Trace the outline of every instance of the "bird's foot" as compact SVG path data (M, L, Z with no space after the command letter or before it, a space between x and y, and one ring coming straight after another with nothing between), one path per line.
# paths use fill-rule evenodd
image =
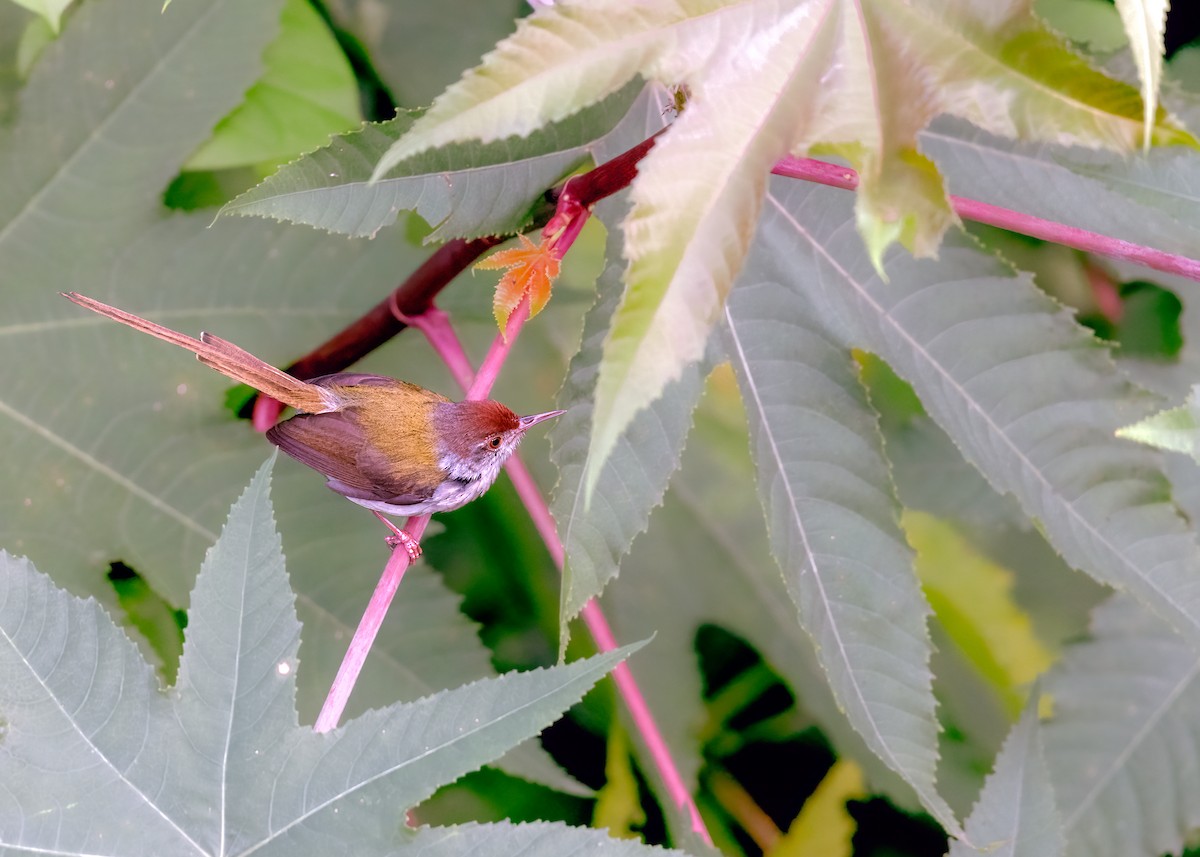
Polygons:
M393 549L403 545L410 558L410 562L415 562L419 559L423 552L417 539L404 530L398 527L378 511L373 511L376 517L392 531L385 539L386 544Z

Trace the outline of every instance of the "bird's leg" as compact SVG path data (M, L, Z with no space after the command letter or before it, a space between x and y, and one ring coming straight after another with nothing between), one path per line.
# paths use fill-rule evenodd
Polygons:
M372 510L374 515L391 530L391 534L384 540L392 548L403 545L412 562L416 562L423 552L418 541L407 532L398 527L380 512Z

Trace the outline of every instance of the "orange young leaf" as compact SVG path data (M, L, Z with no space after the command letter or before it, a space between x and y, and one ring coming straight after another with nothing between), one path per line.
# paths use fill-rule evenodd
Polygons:
M522 246L497 252L476 264L475 268L488 270L507 269L497 287L494 299L494 314L502 332L505 328L508 318L524 297L528 296L530 303L530 317L536 315L546 304L550 296L552 283L559 273L561 260L545 242L535 244L524 235L519 235Z

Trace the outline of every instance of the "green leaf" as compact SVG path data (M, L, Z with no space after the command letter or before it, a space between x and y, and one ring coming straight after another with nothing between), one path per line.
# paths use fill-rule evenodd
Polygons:
M1094 611L1089 639L1067 649L1061 664L1048 675L1045 688L1054 700L1054 717L1044 727L1045 752L1065 827L1070 855L1112 857L1119 855L1180 853L1200 822L1200 808L1191 798L1200 788L1200 736L1196 714L1200 707L1200 687L1195 646L1170 630L1162 621L1126 596L1117 595Z
M681 465L663 502L623 563L621 577L606 591L604 603L611 622L625 635L655 634L655 640L630 665L687 784L693 784L701 764L700 745L706 714L698 672L680 665L694 663L697 629L713 623L745 639L788 684L803 715L815 720L841 756L858 761L873 792L882 792L907 810L920 808L912 788L880 761L850 724L830 690L829 681L815 655L812 639L797 621L797 612L770 552L761 507L756 497L755 470L746 442L747 427L735 380L728 369L718 369L710 378ZM688 820L673 809L666 809L667 823L676 838L688 831ZM655 769L642 766L664 809L671 806ZM623 721L646 759L640 737L627 720Z
M163 190L187 157L260 74L261 53L277 25L278 6L235 2L177 4L166 15L138 0L92 0L69 18L64 31L35 67L15 122L0 135L0 266L6 274L0 301L0 359L30 370L0 373L0 440L5 444L0 501L0 543L53 570L58 585L114 603L104 572L117 559L136 569L167 602L185 608L195 568L215 538L230 501L270 446L221 405L229 382L163 344L80 313L56 292L80 290L192 333L208 326L280 365L339 330L425 257L404 241L354 242L260 221L210 223L211 214L172 215L160 204ZM314 716L388 555L376 521L329 491L312 472L289 460L279 466L279 515L305 627L299 705L306 720ZM384 625L348 710L351 714L494 674L488 653L445 585L424 565L407 574L405 588ZM418 337L406 337L364 367L449 391L449 380ZM562 372L559 359L516 357L520 382L501 381L498 392L529 413L543 408ZM494 337L489 302L477 289L447 291L442 304L461 320L460 333L473 350ZM583 314L578 292L566 290L547 311L551 327L568 328ZM557 358L539 324L526 338ZM534 754L543 771L551 766L538 749Z
M1107 584L1127 589L1190 635L1200 636L1200 593L1192 584L1200 555L1193 534L1170 501L1169 488L1156 456L1113 437L1117 428L1148 412L1154 398L1124 380L1103 348L1059 306L1001 263L981 253L966 238L949 239L936 266L894 254L888 260L891 282L883 284L845 230L851 214L847 200L836 192L781 181L772 195L764 246L789 249L788 285L849 345L877 353L914 387L928 411L997 490L1012 493L1068 563ZM1069 390L1070 408L1062 401Z
M291 159L298 153L326 144L329 137L361 123L355 75L328 27L308 0L285 0L278 35L263 54L264 74L246 93L244 102L217 125L212 136L187 160L184 170L216 170L267 163L274 165Z
M1118 437L1139 442L1160 449L1187 454L1200 463L1200 387L1193 387L1192 393L1184 405L1157 413L1134 424L1120 428L1115 432Z
M53 850L59 854L110 853L134 854L199 853L325 854L328 841L352 841L363 852L392 847L397 814L545 727L630 652L630 648L551 669L512 674L368 713L326 736L299 726L294 707L299 628L269 499L269 466L262 468L237 503L197 578L179 679L171 694L159 693L150 667L94 602L84 602L56 589L28 563L0 553L0 666L7 677L0 694L6 729L0 774L12 799L0 805L0 846L23 850Z
M1158 94L1161 83L1165 45L1165 31L1169 0L1116 0L1116 6L1129 39L1130 46L1142 84L1142 97L1144 104L1144 131L1143 146L1148 149L1151 144L1157 109Z
M137 234L159 215L158 195L207 131L241 100L242 93L259 74L262 50L276 32L280 1L246 4L233 0L186 4L166 14L135 0L99 0L85 4L70 18L62 36L45 49L21 95L18 119L0 138L0 263L8 283L30 288L37 282L46 292L64 287L64 280L44 277L47 262L67 267L69 258L83 269L98 255L108 257L113 243ZM186 98L182 89L199 80ZM5 312L6 321L13 322L15 313Z
M1047 22L1051 27L1074 41L1085 43L1093 51L1103 53L1116 51L1127 45L1128 41L1119 14L1113 4L1091 0L1035 0L1033 7L1035 13Z
M726 308L727 346L748 412L760 496L774 553L804 629L810 634L840 707L874 753L912 785L927 810L949 830L957 830L957 820L936 789L938 727L929 664L931 645L926 625L930 612L912 566L912 554L904 539L876 420L858 380L848 348L839 347L801 296L783 286L793 261L767 234L744 270Z
M632 85L600 104L542 130L526 139L508 139L485 145L470 143L448 146L405 161L378 183L369 183L371 169L385 150L411 127L413 119L405 116L336 138L329 146L305 156L224 206L220 214L256 215L306 224L332 232L355 236L372 236L395 221L399 210L414 210L435 229L426 241L518 232L526 223L533 203L559 179L589 160L590 155L627 111L639 88Z
M38 15L48 23L54 33L58 33L60 28L62 14L71 4L73 0L13 0L17 5L22 6Z
M1043 739L1037 712L1039 692L1035 689L1021 717L1007 739L985 784L979 800L966 823L966 839L951 842L949 857L1059 857L1065 853L1062 823L1055 806L1055 795L1043 750Z
M590 491L623 429L690 363L698 360L747 249L762 200L766 171L780 156L826 146L849 156L861 175L857 222L876 263L890 242L901 239L917 255L932 255L953 219L937 173L915 147L916 135L939 111L956 114L996 133L1127 151L1141 133L1136 91L1093 70L1033 17L1025 3L1012 4L879 1L868 5L836 0L781 6L760 0L661 2L632 5L611 2L541 8L440 99L380 160L373 177L380 178L401 160L450 142L526 135L608 95L635 75L690 88L687 109L639 167L627 229L627 295L612 324L599 383L587 484ZM1164 118L1153 128L1156 142L1195 142Z

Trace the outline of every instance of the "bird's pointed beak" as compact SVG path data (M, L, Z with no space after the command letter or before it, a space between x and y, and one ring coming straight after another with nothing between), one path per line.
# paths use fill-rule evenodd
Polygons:
M565 410L556 410L552 411L528 416L519 417L519 428L524 431L533 426L544 421L564 414Z

